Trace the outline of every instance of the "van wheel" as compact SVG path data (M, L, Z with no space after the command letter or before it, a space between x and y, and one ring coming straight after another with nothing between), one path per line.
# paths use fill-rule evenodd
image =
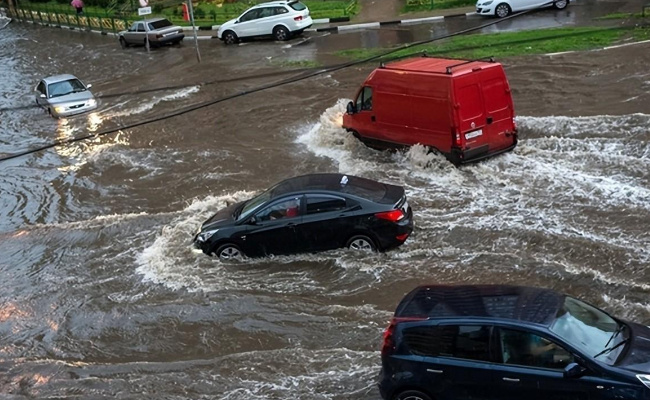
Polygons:
M556 9L561 10L567 7L568 3L568 0L558 0L553 3L553 5Z
M363 235L356 235L347 240L346 247L352 250L358 251L371 252L376 251L377 247L372 239L367 236Z
M279 26L274 28L273 33L274 38L279 41L284 41L288 40L290 35L288 30L284 27L283 26Z
M495 16L499 18L502 18L507 16L511 14L511 9L509 5L505 3L501 3L496 6L495 11Z
M417 391L413 390L409 390L401 393L394 397L394 400L433 400L429 396L424 393Z
M227 31L222 34L223 42L227 45L232 45L237 43L238 42L238 38L236 34L232 31Z
M229 260L241 258L243 254L237 245L228 243L229 244L224 244L218 247L214 254L221 260Z

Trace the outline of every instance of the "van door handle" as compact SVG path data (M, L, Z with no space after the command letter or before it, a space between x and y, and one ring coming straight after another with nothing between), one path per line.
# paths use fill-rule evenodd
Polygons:
M374 122L376 121L376 117L374 116L375 115L371 116L371 121Z
M520 379L516 378L514 378L502 377L503 381L512 382L520 382Z
M429 369L428 369L425 371L433 373L442 374L443 372L443 370Z
M493 122L493 118L491 117L487 117L487 124L491 124Z

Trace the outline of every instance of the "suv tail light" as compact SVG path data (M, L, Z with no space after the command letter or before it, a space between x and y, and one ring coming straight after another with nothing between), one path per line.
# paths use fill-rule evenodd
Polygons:
M294 16L294 21L300 21L304 18L301 16L296 16L295 18Z
M426 320L428 318L408 317L393 317L390 322L383 335L383 342L381 352L382 357L387 356L392 354L396 347L396 344L394 338L394 332L397 325L402 322L406 322Z
M392 211L376 213L375 216L376 217L380 219L388 220L392 222L397 222L405 217L404 213L403 211L398 209L399 210L392 210Z

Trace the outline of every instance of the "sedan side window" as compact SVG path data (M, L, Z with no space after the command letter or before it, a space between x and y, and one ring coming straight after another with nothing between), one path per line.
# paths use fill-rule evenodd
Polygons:
M134 22L128 30L131 31L137 31L137 28L139 24L138 22Z
M295 217L300 216L300 196L275 203L265 208L255 215L256 220L261 222L265 221Z
M489 347L490 327L486 326L419 326L410 328L404 330L404 339L409 349L414 354L431 357L450 357L483 361L490 361Z
M145 32L145 28L143 23L138 23L137 26L137 32Z
M574 361L573 355L557 344L549 340L537 335L528 332L504 329L500 329L500 333L503 361L506 364L510 364L557 369L564 369L566 366Z
M364 87L358 97L356 103L356 109L360 111L363 110L372 110L372 87Z
M345 199L331 196L311 196L306 198L306 214L311 214L343 210L347 207L346 201Z

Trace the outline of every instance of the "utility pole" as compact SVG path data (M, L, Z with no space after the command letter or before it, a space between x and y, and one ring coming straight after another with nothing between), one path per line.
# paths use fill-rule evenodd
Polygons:
M196 30L193 11L192 0L187 0L190 17L193 32L194 36L197 59L197 60L200 64L201 60L198 44L197 30Z

